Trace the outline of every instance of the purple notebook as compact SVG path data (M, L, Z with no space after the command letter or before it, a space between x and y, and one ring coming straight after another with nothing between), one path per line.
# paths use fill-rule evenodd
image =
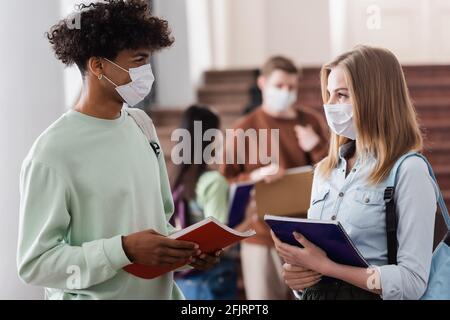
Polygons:
M335 262L341 264L365 268L369 266L367 262L352 242L342 226L338 221L328 221L293 218L265 215L265 221L281 241L296 246L302 246L294 239L293 232L295 231L301 234L307 239L319 247L326 252L328 257Z
M251 193L254 187L254 184L250 182L246 183L240 183L231 185L230 190L229 216L228 226L233 228L240 224L244 220L247 207L251 197Z

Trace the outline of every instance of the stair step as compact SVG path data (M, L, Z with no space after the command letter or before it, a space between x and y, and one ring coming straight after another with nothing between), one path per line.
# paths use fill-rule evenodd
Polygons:
M217 112L221 114L230 114L238 116L242 115L245 109L245 105L238 104L232 103L219 103L212 105L207 105L213 108ZM166 108L154 107L150 112L150 116L151 114L153 120L158 119L170 117L179 117L183 113L186 108Z
M449 119L440 119L436 120L432 120L434 121L428 120L423 120L421 121L421 125L426 128L432 129L435 128L440 130L443 129L450 129L450 122L447 120Z
M439 184L441 190L450 190L450 166L440 165L434 165L433 168L435 174Z
M430 117L431 118L441 117L445 115L450 115L450 95L449 98L445 99L440 98L435 100L429 98L413 99L413 103L419 115L422 118ZM318 110L323 111L323 104L321 96L320 97L317 91L315 95L303 95L301 92L299 98L301 104Z
M428 136L425 136L424 141L424 151L423 151L426 156L429 157L432 164L437 164L435 165L441 164L450 166L450 149L437 149L432 146L436 146L440 144L442 140L437 140L431 139L430 140Z
M225 83L223 84L207 84L198 88L198 92L203 94L206 93L211 93L209 94L216 93L248 93L254 86L251 84L229 83Z
M428 76L429 77L446 77L450 76L450 65L421 65L415 66L411 65L403 66L403 70L407 78L420 78ZM307 67L302 69L302 78L312 78L320 75L321 67Z
M256 80L259 73L258 69L245 69L241 70L216 70L206 71L204 75L204 82L207 84L217 84L230 83L234 84L238 83L243 84L252 84L256 83Z
M450 190L441 190L442 192L443 197L446 202L450 201Z
M450 135L450 127L449 123L444 123L440 120L436 120L436 122L431 124L426 124L428 125L422 124L421 126L421 130L427 145L437 144L447 140Z
M411 78L432 77L446 77L450 76L450 65L423 65L421 66L404 66L403 69L407 78Z
M419 79L415 81L409 81L408 86L411 96L419 99L425 97L425 98L436 95L437 98L445 96L449 97L450 89L450 79L441 79ZM321 92L321 87L319 82L309 80L307 81L301 81L299 85L299 92L302 94L309 94L310 91L315 92Z
M235 70L213 70L205 72L204 77L205 83L210 84L217 83L215 84L228 83L255 83L257 77L259 73L258 69L237 69ZM450 79L450 65L427 65L425 66L404 66L403 69L408 80L409 81L416 81L424 78L433 79L443 78ZM307 67L302 68L301 81L307 81L311 80L319 81L321 67Z
M413 99L414 105L428 105L440 107L446 106L450 105L450 96L444 97L446 96L441 96L443 97L431 97L433 98L426 97L422 97L417 99Z
M410 94L413 100L417 100L425 98L430 99L438 99L444 97L450 97L450 86L441 86L425 87L417 86L419 87L415 87L410 90Z
M241 116L245 110L245 105L236 104L232 103L219 103L211 106L212 107L218 112L221 114L229 114L239 116Z
M437 151L438 150L430 150L431 148L430 147L426 145L424 149L424 154L428 159L433 166L449 166L450 164L450 149Z
M226 83L256 83L256 80L259 74L259 69L245 69L243 70L214 70L205 72L205 76L204 77L205 83L215 84ZM314 67L306 67L301 69L301 81L312 80L320 80L320 68Z
M432 105L428 104L426 105L416 104L415 107L419 117L423 121L434 121L437 119L450 119L450 104L446 105Z
M450 86L450 73L448 76L444 77L436 77L432 76L432 77L427 76L418 78L411 79L407 79L407 83L410 90L413 90L417 88L432 87L446 87Z
M181 118L183 112L184 112L185 108L162 108L164 109L156 108L152 108L152 109L149 113L157 129L162 127L169 126L174 126L179 125Z
M251 98L250 94L244 94L223 93L221 94L199 94L198 99L199 102L204 104L213 105L226 104L230 104L247 105L251 103Z
M252 98L252 85L228 84L210 84L199 88L197 96L199 101L203 103L214 105L227 104L242 105L246 105L250 103Z
M426 146L426 151L432 153L440 153L438 152L444 153L449 152L450 154L450 142L441 142L439 143L431 143Z

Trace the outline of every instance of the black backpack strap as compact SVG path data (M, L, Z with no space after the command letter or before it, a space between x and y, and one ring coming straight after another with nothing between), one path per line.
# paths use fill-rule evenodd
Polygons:
M391 186L386 188L384 194L384 198L386 205L386 214L385 216L386 224L387 244L388 264L393 265L397 264L397 232L398 222L396 208L394 198L395 188Z
M416 156L422 159L427 165L429 173L437 188L437 202L448 230L447 237L442 241L450 246L450 217L443 197L438 185L437 180L430 164L426 158L421 154L417 152L410 152L399 158L392 169L387 180L387 187L385 190L384 199L386 203L386 228L387 238L388 260L388 264L397 264L397 250L398 246L397 241L397 237L398 220L394 198L394 194L397 174L402 163L406 159L413 156Z
M404 160L412 156L416 156L418 154L415 152L411 152L402 156L397 160L392 169L387 179L387 186L384 193L384 199L386 206L386 212L385 217L386 227L387 247L388 265L396 265L398 261L397 260L398 243L397 240L398 216L396 210L396 204L394 199L397 176L400 167Z

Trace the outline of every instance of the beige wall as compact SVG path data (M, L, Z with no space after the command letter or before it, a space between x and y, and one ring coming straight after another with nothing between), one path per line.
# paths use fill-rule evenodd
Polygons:
M34 0L24 0L20 1L3 1L0 13L0 69L3 75L0 79L0 109L3 115L0 119L0 246L1 257L0 266L0 299L40 299L44 297L43 288L26 285L19 280L16 263L16 254L18 234L19 206L19 173L22 162L37 136L64 112L63 65L56 60L48 42L43 35L60 16L60 0L46 0L44 5L39 4Z
M350 49L357 44L369 44L387 47L394 51L405 64L429 64L450 63L450 0L444 0L275 0L210 0L210 25L212 32L212 66L216 68L235 68L259 66L270 55L281 53L290 56L302 65L320 65L336 55Z
M223 68L257 67L272 55L281 53L295 59L300 65L315 65L327 60L331 57L329 18L328 14L329 10L328 0L318 0L314 1L306 0L211 0L211 26L216 45L212 47L214 59L214 67Z
M450 63L450 1L446 0L352 0L332 0L332 10L346 14L341 24L336 24L337 33L340 34L337 44L333 48L333 53L349 49L355 45L363 43L387 47L394 51L403 63L414 64L429 64ZM369 20L378 16L377 10L379 10L380 23L378 27ZM373 5L375 10L366 11Z

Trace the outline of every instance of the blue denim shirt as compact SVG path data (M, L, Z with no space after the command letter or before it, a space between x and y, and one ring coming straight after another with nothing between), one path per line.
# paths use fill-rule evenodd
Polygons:
M317 173L314 178L311 201L311 206L308 212L308 219L335 220L340 222L358 249L371 266L377 266L381 280L382 296L384 300L401 299L419 299L423 294L426 288L430 270L434 233L435 214L437 207L437 188L429 173L424 161L416 157L408 158L399 169L395 195L396 207L399 222L397 236L398 242L397 265L387 265L387 250L384 191L387 186L387 181L372 186L367 180L376 163L376 159L371 156L358 157L353 168L346 177L347 162L345 156L356 146L354 142L342 146L339 151L340 160L338 166L332 172L329 178L323 178Z

